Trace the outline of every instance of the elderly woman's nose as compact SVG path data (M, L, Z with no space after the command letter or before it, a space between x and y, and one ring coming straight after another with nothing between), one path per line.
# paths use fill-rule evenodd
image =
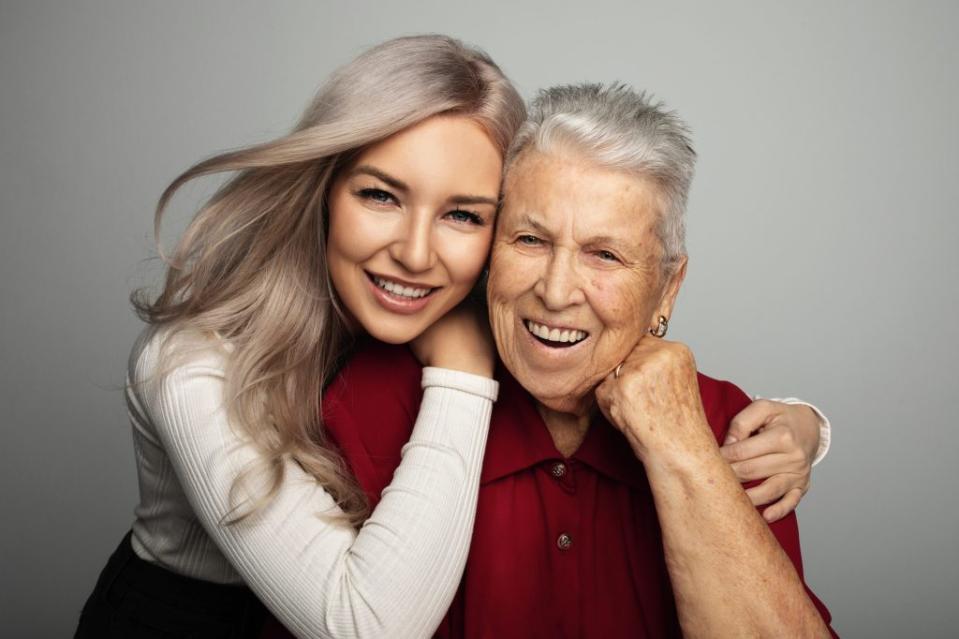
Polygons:
M535 286L534 290L548 310L559 311L571 305L583 303L585 299L580 275L574 257L570 252L562 250L556 252L546 264L545 268Z
M406 224L401 226L398 230L397 236L390 246L390 253L393 259L404 267L408 272L415 273L427 271L436 264L436 254L434 248L433 228L430 217L426 215L411 215Z

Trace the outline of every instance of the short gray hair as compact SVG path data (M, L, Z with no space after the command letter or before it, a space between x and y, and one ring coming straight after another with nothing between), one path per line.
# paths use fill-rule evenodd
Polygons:
M514 139L506 158L507 171L526 149L531 149L546 153L569 146L600 166L623 171L654 180L660 188L664 203L657 232L663 246L663 272L669 275L686 253L684 215L696 157L687 125L674 113L642 92L636 92L624 84L585 84L563 85L541 90L530 106L528 117Z

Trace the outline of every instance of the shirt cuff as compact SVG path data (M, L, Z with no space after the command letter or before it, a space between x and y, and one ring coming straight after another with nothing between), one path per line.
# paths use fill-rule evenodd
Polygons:
M465 392L493 401L497 400L499 385L496 380L486 377L456 370L434 367L424 367L421 384L423 389L433 386L449 388Z
M819 446L811 466L814 466L819 463L826 455L829 450L831 441L831 425L829 420L823 412L818 409L815 405L797 398L769 398L773 401L794 405L803 405L812 409L817 416L820 422L820 437Z

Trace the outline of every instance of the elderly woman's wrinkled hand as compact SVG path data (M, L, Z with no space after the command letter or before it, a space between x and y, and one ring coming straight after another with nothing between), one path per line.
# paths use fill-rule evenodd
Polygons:
M757 400L740 412L732 422L726 444L720 449L723 456L731 465L738 479L743 482L765 479L762 483L745 491L756 506L771 504L762 512L766 521L771 523L784 517L794 510L809 488L812 463L819 443L819 419L811 409L803 405L791 405L768 400Z
M616 372L610 374L595 390L597 404L609 421L626 435L637 457L645 463L654 458L676 454L680 456L693 449L700 449L713 438L702 407L697 378L695 361L691 351L684 344L651 337L643 337Z

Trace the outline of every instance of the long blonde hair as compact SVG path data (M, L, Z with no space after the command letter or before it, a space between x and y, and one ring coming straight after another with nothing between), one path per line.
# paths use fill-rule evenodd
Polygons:
M226 396L232 420L263 452L263 470L269 475L268 491L248 504L232 522L242 520L272 499L284 479L284 462L291 458L316 478L341 506L344 522L358 526L369 514L367 499L324 433L321 415L322 390L351 344L350 332L336 298L326 264L326 198L334 174L360 150L433 115L457 112L480 123L504 155L525 114L524 102L507 78L485 53L446 36L430 35L393 39L370 49L336 72L320 90L293 131L277 140L211 157L182 173L163 191L155 213L155 231L158 241L162 216L173 194L189 180L216 173L237 172L197 213L166 260L168 265L163 289L153 301L142 289L130 298L140 317L150 325L169 327L171 334L187 329L218 334L232 346L226 373Z

